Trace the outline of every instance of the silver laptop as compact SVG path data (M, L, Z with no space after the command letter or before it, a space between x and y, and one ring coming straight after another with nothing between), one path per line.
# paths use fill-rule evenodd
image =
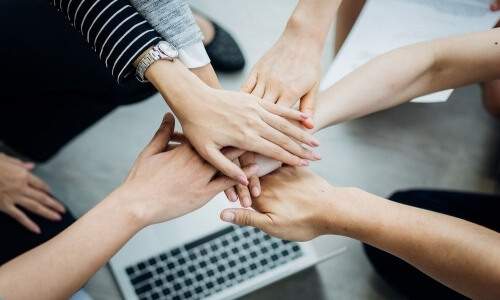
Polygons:
M128 300L139 299L234 299L313 265L328 258L343 252L345 248L337 249L326 256L321 257L317 255L310 242L292 242L274 238L255 228L234 226L220 220L219 215L224 208L240 205L229 202L222 192L201 209L187 215L168 222L151 226L144 229L131 239L110 261L111 268L124 298Z

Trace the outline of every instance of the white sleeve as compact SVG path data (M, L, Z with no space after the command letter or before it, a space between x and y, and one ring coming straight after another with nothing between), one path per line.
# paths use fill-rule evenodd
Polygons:
M179 49L179 54L178 59L188 68L197 68L202 67L210 63L211 61L208 55L202 42L197 42L193 44Z

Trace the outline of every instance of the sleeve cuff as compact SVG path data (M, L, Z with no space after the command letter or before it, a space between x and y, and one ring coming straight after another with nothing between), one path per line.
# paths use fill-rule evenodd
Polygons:
M178 50L179 54L178 58L188 69L202 67L210 63L211 61L208 55L202 42L201 41L182 48Z

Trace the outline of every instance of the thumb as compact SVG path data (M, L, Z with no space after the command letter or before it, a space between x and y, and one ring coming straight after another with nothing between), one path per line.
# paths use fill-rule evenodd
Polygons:
M314 126L313 119L315 108L315 104L317 92L310 92L302 97L300 101L300 104L299 108L300 112L305 113L309 118L303 121L302 122L305 127L311 130Z
M221 220L237 225L244 226L252 226L257 228L265 232L268 232L269 222L269 218L264 214L255 211L251 209L226 209L221 212L220 216Z
M252 93L252 92L255 87L257 83L257 77L255 72L253 70L249 75L248 77L238 90L238 92L248 93L248 94Z
M170 138L172 137L175 125L175 119L171 113L164 114L164 116L161 124L159 128L152 139L142 152L141 156L149 156L165 151L168 145Z

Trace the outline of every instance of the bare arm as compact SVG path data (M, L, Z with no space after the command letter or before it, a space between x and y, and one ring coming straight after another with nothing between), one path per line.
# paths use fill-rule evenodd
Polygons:
M430 276L457 291L475 299L499 299L500 292L500 234L491 230L463 220L434 212L396 203L354 188L336 188L306 168L283 167L268 175L261 178L262 192L261 196L253 199L253 207L256 211L246 209L226 209L221 214L221 219L240 225L257 227L269 234L284 239L301 241L310 240L320 235L330 234L341 235L360 240L390 253L406 261Z
M151 224L166 221L183 215L204 205L217 194L236 182L224 176L214 176L219 172L199 156L187 142L173 148L168 145L174 126L174 117L168 113L154 138L142 152L122 185L67 229L49 241L10 261L0 267L0 295L6 299L67 299L74 293L136 233L141 229ZM234 159L243 153L239 150L226 152L228 159ZM253 175L259 168L255 165L244 170L246 175Z
M378 57L360 67L336 83L320 94L315 115L316 131L329 126L346 121L407 102L416 97L444 89L455 88L496 78L500 78L500 69L498 65L500 58L500 29L492 29L476 33L415 44L394 50Z
M288 21L284 31L278 40L262 57L253 68L240 90L264 99L268 101L289 107L293 107L298 100L300 100L300 110L308 115L313 116L315 103L318 92L321 70L321 56L326 38L341 0L320 0L314 1L300 0L294 10ZM313 128L312 119L303 123L309 128Z

